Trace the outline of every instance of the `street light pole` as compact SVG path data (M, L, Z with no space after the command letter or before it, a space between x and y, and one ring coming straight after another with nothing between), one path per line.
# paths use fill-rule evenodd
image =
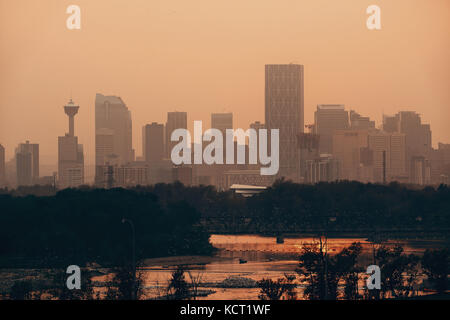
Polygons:
M336 217L328 217L326 220L324 236L325 234L325 272L324 276L325 280L325 300L328 300L328 228L329 222L334 222L336 221Z
M135 301L136 298L135 286L136 284L136 265L135 246L135 229L134 224L131 220L124 218L122 220L123 225L124 223L128 223L130 225L132 232L132 271L133 275L132 296Z

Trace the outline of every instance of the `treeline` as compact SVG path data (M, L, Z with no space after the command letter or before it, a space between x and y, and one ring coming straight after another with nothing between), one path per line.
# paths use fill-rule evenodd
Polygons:
M444 233L450 229L450 191L448 187L413 189L400 184L381 185L350 182L321 183L314 185L303 185L281 180L261 193L247 199L230 191L219 192L212 186L185 187L180 183L140 186L128 189L117 188L108 190L85 187L57 191L44 187L31 187L15 190L0 190L0 263L11 257L36 258L40 261L57 260L95 261L116 263L120 260L131 260L132 235L130 225L121 223L123 218L133 221L136 229L136 259L153 257L179 255L208 254L213 250L208 239L211 231L262 233L293 232L316 230L366 232L392 230L405 230L423 232L438 230Z
M280 229L286 232L298 230L325 230L336 231L345 230L350 231L415 230L431 231L436 230L450 230L450 188L443 185L437 188L427 187L420 189L415 189L395 183L387 185L371 184L364 184L357 182L320 183L315 185L302 185L289 182L279 181L265 192L248 199L247 203L248 211L253 218L253 223L256 230L269 232L275 229Z
M132 229L129 223L122 223L123 218L131 220L135 228L136 259L176 255L196 255L211 254L213 249L209 242L209 235L199 224L201 213L186 201L169 200L161 202L156 195L149 192L137 190L113 189L109 190L83 188L62 190L53 196L30 196L17 197L7 194L0 195L0 265L7 265L12 263L15 267L19 266L21 260L36 260L34 265L76 264L81 265L87 262L97 262L102 264L123 265L132 261Z
M267 233L309 231L319 230L365 232L369 231L404 230L430 232L434 230L443 231L450 230L450 188L446 186L420 188L394 183L387 185L342 181L329 183L321 183L314 185L298 184L282 180L278 180L264 192L245 198L230 191L218 192L212 186L185 187L178 183L135 188L136 191L153 193L164 203L171 200L186 201L200 212L205 226L215 232L234 232Z

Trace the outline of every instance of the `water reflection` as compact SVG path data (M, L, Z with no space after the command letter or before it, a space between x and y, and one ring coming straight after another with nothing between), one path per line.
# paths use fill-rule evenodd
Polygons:
M254 300L258 299L259 288L220 288L216 286L230 276L250 278L257 281L266 278L276 279L282 277L286 273L294 273L298 263L297 259L303 244L310 243L318 239L310 238L286 238L282 244L277 244L276 237L265 237L253 235L212 235L210 241L218 250L213 257L187 257L151 259L146 260L144 275L147 299L160 295L163 287L167 285L171 272L177 265L182 264L194 274L201 273L203 285L200 289L205 292L213 292L199 299L239 299ZM372 244L364 238L331 238L327 240L330 254L336 253L355 242L360 242L363 248L363 252L360 259L359 264L369 266L372 262ZM433 240L407 241L386 241L385 245L401 245L407 253L421 254L428 248L436 248L441 246L441 242Z

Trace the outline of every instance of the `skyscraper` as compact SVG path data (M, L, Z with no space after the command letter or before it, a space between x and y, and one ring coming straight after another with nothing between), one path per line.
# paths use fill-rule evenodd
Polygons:
M403 177L407 174L406 170L405 151L405 135L400 133L373 132L368 135L368 146L373 152L373 157L374 171L373 173L375 182L383 182L385 177L388 180L392 180L403 181L402 177Z
M410 183L417 183L412 173L414 172L413 163L429 163L432 151L432 134L429 124L423 124L420 115L412 111L402 111L393 116L383 116L383 127L385 131L401 133L405 135L406 159L406 171L410 174ZM414 162L413 160L422 159L419 157L424 157L424 161Z
M399 113L399 132L406 135L406 145L407 149L408 157L417 156L422 156L427 157L430 151L432 146L430 124L422 124L420 115L415 112L409 111L403 111Z
M149 163L153 163L161 161L164 157L164 125L155 122L143 126L142 131L143 151L143 155L144 161Z
M74 135L74 117L78 112L79 106L75 105L71 98L69 103L63 107L69 119L69 132L62 136L58 136L58 183L60 188L75 187L84 183L84 161L83 146L78 143L78 137Z
M226 129L233 129L233 114L231 113L212 113L211 116L211 128L217 129L221 131L224 138L225 138Z
M343 130L349 128L349 118L348 113L345 109L344 105L318 105L314 115L315 119L315 123L314 127L315 133L319 135L319 152L322 154L331 154L333 150L333 135L336 130Z
M220 130L222 134L224 140L222 141L225 141L226 137L226 130L229 129L233 129L233 114L231 113L212 113L211 116L211 128ZM226 145L224 142L223 149L223 163L227 162L226 161L226 156L227 148L226 150Z
M187 113L185 112L180 112L174 111L176 112L168 112L167 116L166 129L166 156L169 160L171 157L171 152L173 148L178 142L174 141L171 141L171 135L174 130L179 129L187 129Z
M39 144L32 144L27 141L26 142L19 144L15 151L16 164L17 184L18 186L22 186L31 185L38 182L39 176Z
M300 149L298 148L297 137L299 133L303 132L304 122L304 65L290 64L265 65L265 125L268 130L279 129L279 150L280 154L279 171L278 175L293 179L295 181L299 180L300 158Z
M97 94L95 104L96 149L96 183L103 183L104 178L97 168L109 163L108 159L114 159L118 165L127 164L134 160L134 153L132 147L132 126L131 113L121 98L114 96L105 96L101 94Z
M356 130L374 130L375 128L375 121L369 119L371 118L367 117L364 117L352 110L350 110L349 116L350 124L350 128Z
M333 154L340 162L341 168L340 179L347 180L360 180L361 154L361 149L368 147L368 132L365 130L335 130L333 137Z
M6 181L5 161L5 149L0 143L0 187L5 185Z
M390 116L386 115L383 114L383 130L390 133L399 132L398 123L398 114L394 116Z

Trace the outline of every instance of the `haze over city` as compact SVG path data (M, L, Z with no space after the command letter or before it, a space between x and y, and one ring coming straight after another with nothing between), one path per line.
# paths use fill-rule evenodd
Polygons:
M450 41L448 35L450 24L450 3L446 1L376 1L382 9L382 30L370 31L365 27L365 8L374 1L291 1L199 2L134 1L132 6L123 1L75 1L81 8L82 30L68 30L65 26L67 1L5 1L0 4L1 65L0 90L0 141L6 149L6 160L11 159L18 143L29 140L40 144L41 165L57 165L57 137L67 131L67 121L62 109L71 96L80 107L76 122L76 132L80 143L84 145L86 166L94 163L94 106L96 93L120 96L131 110L133 125L133 146L138 156L142 154L141 127L150 122L166 122L167 111L187 111L189 130L194 120L201 120L209 126L210 114L216 112L233 112L234 128L247 128L252 121L264 121L264 64L296 62L305 66L305 124L313 123L314 112L317 104L342 104L381 124L382 114L394 114L402 110L412 110L421 114L423 122L431 124L434 146L439 142L450 143L450 131L447 124L450 102Z
M316 301L346 299L353 315L359 300L389 300L390 307L397 305L402 314L424 306L418 300L450 300L450 0L130 0L0 0L0 304L5 300L148 300L145 308L168 319L189 315L212 318L228 315L282 317L280 312L304 312L308 304L295 304L295 300L314 300L313 312L323 314Z

